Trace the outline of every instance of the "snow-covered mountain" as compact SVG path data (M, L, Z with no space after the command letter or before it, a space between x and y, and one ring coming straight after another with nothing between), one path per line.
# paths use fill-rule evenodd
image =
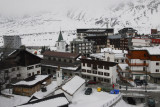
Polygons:
M56 32L61 29L64 31L72 30L74 31L78 28L90 28L101 27L105 28L106 26L110 27L115 28L115 32L124 27L132 27L136 29L141 33L150 33L150 28L155 28L160 29L160 22L158 19L160 16L160 0L103 0L13 0L5 0L12 3L6 5L0 1L0 35L11 34L30 34L35 33L52 32Z

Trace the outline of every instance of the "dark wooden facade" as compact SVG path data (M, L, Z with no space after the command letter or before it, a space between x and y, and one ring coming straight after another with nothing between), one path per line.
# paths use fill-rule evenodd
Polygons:
M46 86L50 84L51 84L52 78L52 77L50 74L48 77L40 81L39 81L36 83L32 85L24 85L26 84L22 85L24 84L20 85L13 85L13 94L21 95L25 96L29 96L33 95L36 91L40 91L40 90L42 87L42 83L45 82L47 83L45 84ZM31 76L33 77L30 77L26 79L25 80L25 81L32 82L33 79L34 81L35 76Z

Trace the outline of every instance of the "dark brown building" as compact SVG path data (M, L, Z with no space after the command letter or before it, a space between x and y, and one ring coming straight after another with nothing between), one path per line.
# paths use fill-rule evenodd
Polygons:
M80 55L81 54L72 53L62 52L46 51L43 54L44 58L41 62L42 68L42 74L55 74L56 72L57 67L60 66L62 70L63 75L71 76L77 74L78 76L81 69L80 64L80 60L79 62L78 58Z

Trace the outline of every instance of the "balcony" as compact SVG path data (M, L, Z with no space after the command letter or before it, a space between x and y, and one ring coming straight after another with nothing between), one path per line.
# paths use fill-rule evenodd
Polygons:
M129 63L129 61L127 59L125 60L128 65L131 66L148 66L150 64L146 63Z

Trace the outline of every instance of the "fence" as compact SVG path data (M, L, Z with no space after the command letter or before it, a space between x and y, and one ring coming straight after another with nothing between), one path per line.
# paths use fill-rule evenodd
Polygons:
M117 94L119 95L117 96L108 102L102 105L102 107L110 107L111 106L119 100L122 96L121 94Z

